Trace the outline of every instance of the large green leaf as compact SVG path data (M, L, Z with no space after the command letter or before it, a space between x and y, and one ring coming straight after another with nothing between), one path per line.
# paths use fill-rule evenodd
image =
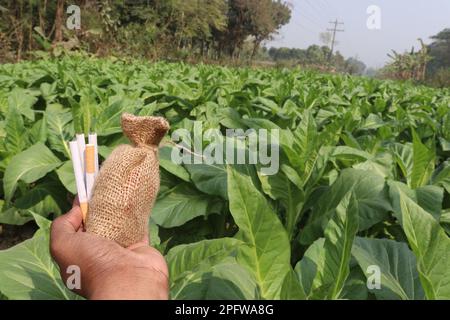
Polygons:
M410 245L417 258L417 264L420 277L427 299L450 299L450 239L437 221L428 213L401 191L399 191L399 197L402 220L402 224Z
M442 208L442 204L444 196L442 188L436 186L430 185L419 187L413 190L406 185L400 182L394 181L388 181L390 196L394 213L397 213L397 217L401 220L400 210L399 193L400 190L406 195L413 200L426 211L433 215L436 220L439 220Z
M413 166L411 174L411 188L415 189L428 183L432 175L435 165L435 152L422 143L418 135L413 130Z
M290 239L294 236L296 226L300 219L303 205L305 200L305 196L302 190L301 190L289 180L287 176L282 172L279 172L274 175L259 175L263 191L273 199L280 201L285 210L285 226Z
M10 299L76 299L80 297L67 290L62 281L57 267L52 260L49 251L49 230L44 228L37 231L33 238L25 241L7 250L0 251L0 291Z
M4 141L7 151L12 154L16 154L23 150L27 145L27 141L26 139L27 135L22 116L19 112L17 108L9 108L5 123L5 128L6 136Z
M323 257L324 261L323 264L319 264L312 286L312 298L338 299L341 295L346 280L350 270L349 266L353 241L358 230L358 203L352 192L349 192L342 200L336 209L335 215L329 222L325 230L325 239L323 247L324 251Z
M255 276L256 281L261 291L262 297L266 299L275 299L280 297L280 293L283 282L286 275L290 269L290 246L287 234L276 214L272 209L264 197L253 185L250 177L241 174L229 166L228 169L228 195L230 203L230 210L235 222L240 227L236 237L246 243L248 246L241 246L238 257L238 262L243 265L247 266Z
M168 191L161 198L157 199L152 211L152 217L157 224L164 227L169 228L183 225L184 223L193 219L199 216L204 216L209 213L208 208L211 202L211 200L209 196L198 191L191 185L187 183L183 183Z
M5 224L18 225L22 225L29 221L33 219L29 210L20 210L14 207L9 207L8 209L4 208L0 213L0 223Z
M370 290L378 299L413 299L415 300L424 298L424 293L420 283L419 276L416 265L416 258L406 244L386 239L378 239L360 238L356 238L352 249L352 253L360 266L368 277L372 274L366 273L370 265L380 268L380 289L375 288Z
M184 165L188 171L193 182L198 189L203 192L212 195L220 196L224 199L228 199L227 190L227 175L226 166L221 164L209 164L204 163L200 164Z
M65 210L69 209L64 198L66 194L59 184L50 181L48 182L41 183L35 186L15 201L14 206L21 210L26 210L37 214L46 217L50 214L58 215L63 214Z
M50 181L48 182L39 183L16 200L13 205L2 212L0 209L0 223L3 223L17 225L21 225L33 219L33 214L46 217L51 214L58 215L69 209L65 199L65 193L59 184Z
M6 169L3 184L6 200L10 201L17 186L19 180L23 181L26 183L31 183L41 178L51 171L58 167L61 163L59 159L53 155L53 154L43 143L38 143L13 157Z
M280 298L283 300L302 300L306 299L306 295L298 277L296 273L292 270L291 270L286 274L282 287L281 294Z
M171 289L171 298L179 300L192 300L196 299L209 300L241 300L260 299L259 289L254 277L250 271L236 262L234 258L229 258L205 270L203 269L187 275L174 285Z
M10 107L17 108L17 110L27 118L33 122L35 118L33 107L37 100L37 98L31 95L30 95L28 91L20 88L14 88L11 92L8 98L8 102Z
M313 286L313 282L319 269L323 269L324 259L324 246L325 238L319 238L313 243L309 246L305 253L303 257L296 265L294 270L305 293L308 298L311 294Z
M353 191L355 200L358 202L359 230L364 230L387 218L387 214L391 207L385 182L383 177L377 174L366 171L351 169L347 169L342 171L339 177L328 191L324 193L313 208L313 212L301 234L300 239L302 244L310 244L315 240L323 235L324 229L329 219L334 213L337 206L348 192Z
M56 172L58 176L58 177L66 189L73 194L77 194L76 185L74 171L72 161L70 160L65 162L64 163L64 164L57 169Z
M212 265L220 261L229 256L236 255L236 251L239 245L244 244L240 241L233 238L221 238L219 239L206 240L194 243L183 245L179 245L171 249L166 256L167 263L168 263L171 282L175 282L187 272L196 272L202 264Z
M58 151L66 155L67 158L70 158L70 153L67 142L74 137L73 127L69 125L72 119L72 115L70 111L62 108L62 106L56 105L51 105L47 107L47 114L48 138L50 145L53 150Z
M191 181L190 180L189 174L183 166L179 165L172 161L171 156L171 154L174 148L170 146L164 146L160 148L159 152L160 162L160 166L172 174L183 180L187 182Z

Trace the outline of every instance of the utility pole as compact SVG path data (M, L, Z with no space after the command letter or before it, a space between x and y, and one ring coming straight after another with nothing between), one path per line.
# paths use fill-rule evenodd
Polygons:
M333 54L335 44L336 36L336 32L342 32L346 31L342 29L338 29L339 24L340 25L344 25L344 23L343 22L339 22L337 18L335 21L330 21L329 23L333 25L334 25L333 29L327 29L327 31L332 32L333 32L331 45L330 52L328 59L328 61L330 61Z

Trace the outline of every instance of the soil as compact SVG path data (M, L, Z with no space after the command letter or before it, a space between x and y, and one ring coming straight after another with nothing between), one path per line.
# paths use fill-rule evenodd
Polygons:
M32 237L38 228L34 222L30 222L20 226L0 224L0 251L11 247Z

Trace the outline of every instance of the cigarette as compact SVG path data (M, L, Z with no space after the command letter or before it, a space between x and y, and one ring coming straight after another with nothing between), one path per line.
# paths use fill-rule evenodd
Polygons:
M80 153L78 147L79 146L78 141L71 141L69 144L71 153L74 172L77 190L80 206L83 216L83 222L85 222L87 214L88 208L88 204L85 185L84 180L84 173L82 169L81 162Z
M79 151L79 155L81 166L82 172L86 171L85 170L84 156L85 150L85 138L84 134L76 134L76 139L78 146ZM84 175L83 178L84 180Z
M85 153L86 175L86 185L87 197L88 201L90 200L95 179L95 146L92 144L87 144L86 146Z
M95 152L94 156L95 164L95 178L97 175L99 170L98 153L97 134L95 133L91 133L93 134L89 134L88 139L88 143L94 145Z

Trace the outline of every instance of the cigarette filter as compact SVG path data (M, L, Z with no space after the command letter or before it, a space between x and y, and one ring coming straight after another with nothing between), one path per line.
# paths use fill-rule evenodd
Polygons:
M86 183L87 199L90 200L94 183L95 179L95 146L92 144L88 144L86 145L85 154L86 176Z
M97 134L95 133L91 133L88 137L88 143L94 145L95 152L94 156L95 164L95 177L97 176L99 169L98 153Z

